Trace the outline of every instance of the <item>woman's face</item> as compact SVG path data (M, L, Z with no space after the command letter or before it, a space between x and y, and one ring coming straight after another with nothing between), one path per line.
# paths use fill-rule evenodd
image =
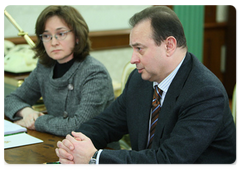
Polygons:
M43 33L44 38L45 37L49 36L53 38L48 41L43 41L43 44L48 55L51 58L58 61L58 63L65 63L73 59L73 49L76 43L75 36L74 34L63 20L57 16L52 16L46 21L45 25L45 29ZM56 36L58 37L56 40ZM69 31L71 32L66 32ZM63 38L62 40L60 39Z

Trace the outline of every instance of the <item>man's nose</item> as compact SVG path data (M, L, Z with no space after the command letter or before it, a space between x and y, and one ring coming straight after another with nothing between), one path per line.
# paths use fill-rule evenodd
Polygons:
M131 64L136 64L140 62L139 57L137 56L138 55L133 52L132 54L131 61L130 60Z

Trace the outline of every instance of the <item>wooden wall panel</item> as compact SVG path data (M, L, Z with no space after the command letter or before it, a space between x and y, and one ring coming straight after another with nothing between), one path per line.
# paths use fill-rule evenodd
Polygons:
M203 64L208 68L222 81L223 81L223 75L221 71L221 49L224 44L225 46L225 38L226 24L205 24L204 43L204 51Z
M110 49L117 48L129 47L129 39L130 29L124 29L122 30L116 30L104 31L100 31L90 32L89 35L92 45L92 49L93 51L98 50ZM5 40L9 40L10 41L17 45L18 44L26 44L26 42L24 38L22 37L14 37L12 38L5 38ZM35 36L30 36L31 39L35 42L37 41L37 37Z
M216 6L204 6L204 31L203 59L203 64L207 66L223 83L227 91L229 96L231 97L234 86L236 83L236 10L233 6L229 6L228 21L224 23L216 23ZM129 47L129 37L130 29L125 29L123 30L97 31L89 33L90 39L92 43L92 50L94 51L98 50L113 49L118 48ZM223 73L220 68L221 58L221 49L223 45L226 45L226 71ZM23 37L15 37L13 38L6 38L6 40L9 40L16 44L27 44ZM37 39L36 36L31 36L31 38L35 43ZM192 21L190 24L195 25ZM175 6L171 6L172 9ZM196 33L194 37L197 35Z
M216 5L207 5L209 6L205 6L205 14L204 19L205 23L215 23L216 21Z
M236 33L236 8L233 6L229 6L228 11L228 19L226 31L226 49L227 47L226 56L226 68L225 72L223 76L224 85L230 97L231 96L232 96L235 84L236 84L236 60L237 56L236 51L236 44L237 40Z
M232 97L234 87L236 83L236 9L232 6L228 6L228 18L226 22L220 23L216 22L216 6L205 6L205 13L204 36L204 47L203 64L211 70L222 82L230 98ZM221 57L221 50L223 46L226 48L225 54L225 64ZM221 62L223 62L222 64L225 69L221 69Z

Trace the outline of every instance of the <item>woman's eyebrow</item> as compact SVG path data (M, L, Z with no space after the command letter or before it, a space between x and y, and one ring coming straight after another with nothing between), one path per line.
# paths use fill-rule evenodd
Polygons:
M64 27L60 27L56 29L56 31L64 29L68 29ZM50 32L48 30L44 30L44 32Z

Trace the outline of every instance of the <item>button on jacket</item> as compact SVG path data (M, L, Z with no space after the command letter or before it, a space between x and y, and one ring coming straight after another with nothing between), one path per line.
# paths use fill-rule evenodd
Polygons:
M109 142L120 139L123 135L129 133L132 150L103 150L100 155L99 159L99 163L138 163L142 164L147 163L153 164L158 163L232 163L236 160L236 129L231 112L227 94L222 84L213 73L212 73L190 53L187 53L183 62L172 82L166 94L159 116L151 149L147 149L147 144L149 124L149 117L152 102L153 90L153 83L142 79L140 74L135 69L130 75L122 95L115 100L106 110L96 117L81 125L78 131L82 132L91 139L97 148L103 148Z
M50 67L46 67L39 63L35 69L18 89L5 98L5 114L12 120L18 120L22 118L14 116L16 112L25 107L31 107L42 95L48 114L38 117L35 123L35 127L37 131L47 132L52 134L64 136L72 131L77 130L82 123L97 115L101 112L114 100L114 96L112 82L107 70L100 62L88 55L84 61L80 62L75 61L71 67L61 78L53 79L53 72L54 66Z

